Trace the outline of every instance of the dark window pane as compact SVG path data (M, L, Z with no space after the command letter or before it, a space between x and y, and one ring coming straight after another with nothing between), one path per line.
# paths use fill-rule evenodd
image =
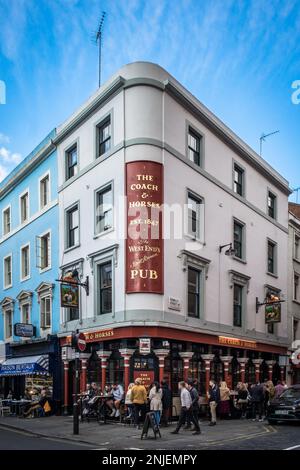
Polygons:
M239 327L243 326L242 325L242 299L243 287L235 284L234 287L234 300L233 311L234 309L233 316L233 325Z
M192 268L188 268L188 316L192 317L199 318L200 306L200 277L201 273L197 270Z
M112 189L110 184L108 187L101 191L97 193L97 197L96 220L96 233L100 233L104 231L108 230L112 227L113 223L112 216L113 216L112 207L113 202Z
M236 165L234 167L234 192L242 196L243 194L243 176L244 172L241 168Z
M275 218L275 214L276 200L276 196L270 192L268 194L268 215L273 218Z
M66 158L67 172L66 170L67 175L66 175L68 180L70 178L77 174L78 167L77 166L77 145L73 147L73 148L68 151L67 150Z
M104 121L99 127L98 129L99 141L99 156L100 156L106 153L111 147L111 122L110 117Z
M99 270L100 292L100 314L111 313L112 311L112 269L111 262L99 266Z
M236 222L234 224L234 244L235 256L242 259L243 255L243 226L240 224Z
M201 139L202 139L199 135L195 134L190 128L188 135L188 158L192 161L199 166L201 165Z

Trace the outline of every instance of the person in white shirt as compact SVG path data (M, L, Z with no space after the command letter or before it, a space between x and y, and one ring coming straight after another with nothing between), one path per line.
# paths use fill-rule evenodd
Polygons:
M179 388L181 403L181 410L178 423L176 429L170 433L173 434L178 434L180 429L186 422L189 416L191 407L192 405L192 400L191 395L187 388L186 387L186 383L184 382L179 382Z

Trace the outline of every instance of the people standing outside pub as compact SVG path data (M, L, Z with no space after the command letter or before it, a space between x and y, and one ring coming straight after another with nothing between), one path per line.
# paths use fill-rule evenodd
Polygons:
M209 385L209 389L207 393L208 398L209 402L211 417L211 421L209 425L212 426L216 425L216 412L218 404L220 401L220 393L219 388L214 380L210 380Z
M191 379L188 382L188 387L187 387L191 397L192 401L191 407L189 411L188 422L189 423L190 422L194 424L194 429L193 427L194 434L200 434L201 432L199 424L199 395L194 383Z
M258 415L258 420L261 421L263 420L262 417L264 401L264 389L263 385L259 382L258 382L252 386L250 390L251 401L252 413L252 421L256 421L257 419L257 413Z
M149 395L150 407L150 411L154 412L157 425L161 424L160 423L161 414L162 410L162 390L160 387L158 382L154 382L151 387L150 390Z
M190 394L186 387L186 383L182 381L180 381L178 386L180 395L181 406L181 410L179 418L178 423L175 430L170 433L173 434L178 434L181 427L187 422L189 415L189 411L191 407L192 403L192 399Z
M113 404L115 408L115 416L116 418L120 416L120 407L121 403L124 398L124 390L121 384L113 384L112 388Z
M132 386L131 395L131 400L133 404L134 410L134 422L136 427L139 428L139 420L140 414L141 412L141 416L142 422L144 422L146 410L147 396L147 392L145 387L142 383L141 379L137 378L133 387Z
M242 418L246 418L247 409L248 403L248 396L249 394L248 389L245 383L240 383L238 388L237 391L238 391L237 404L239 407L242 413L241 416Z
M130 418L133 414L133 405L131 397L131 392L134 385L134 383L130 383L128 386L128 389L126 393L125 400L125 404L127 408L127 417Z
M162 393L162 409L161 424L164 426L168 426L169 411L171 407L172 403L172 393L167 381L167 380L164 379L161 383Z
M221 418L225 419L229 417L230 413L230 390L227 385L228 384L224 381L223 380L220 384L220 394L219 413Z

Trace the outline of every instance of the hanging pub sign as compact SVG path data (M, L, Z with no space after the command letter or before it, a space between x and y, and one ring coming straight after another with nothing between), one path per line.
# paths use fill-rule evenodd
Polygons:
M126 249L126 293L152 293L163 294L163 247L162 224L163 184L163 165L159 163L150 161L135 161L126 164L126 185L127 207L127 226Z
M78 309L79 307L79 286L77 282L73 279L71 273L67 273L63 278L61 281L60 287L61 299L61 307Z
M279 296L274 294L268 294L266 299L265 308L265 323L268 324L273 323L277 323L281 322L281 305Z

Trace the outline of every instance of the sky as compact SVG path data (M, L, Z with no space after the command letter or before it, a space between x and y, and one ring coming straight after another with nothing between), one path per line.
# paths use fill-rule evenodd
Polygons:
M227 125L255 150L259 152L259 139L262 134L280 130L263 143L263 157L290 182L292 188L300 187L300 100L292 100L293 84L300 80L300 0L28 0L0 0L0 85L6 84L6 104L0 104L0 181L55 127L62 122L98 88L98 51L92 40L102 11L106 11L103 35L102 81L106 80L124 64L139 60L155 62L166 69ZM297 200L295 192L290 199Z

